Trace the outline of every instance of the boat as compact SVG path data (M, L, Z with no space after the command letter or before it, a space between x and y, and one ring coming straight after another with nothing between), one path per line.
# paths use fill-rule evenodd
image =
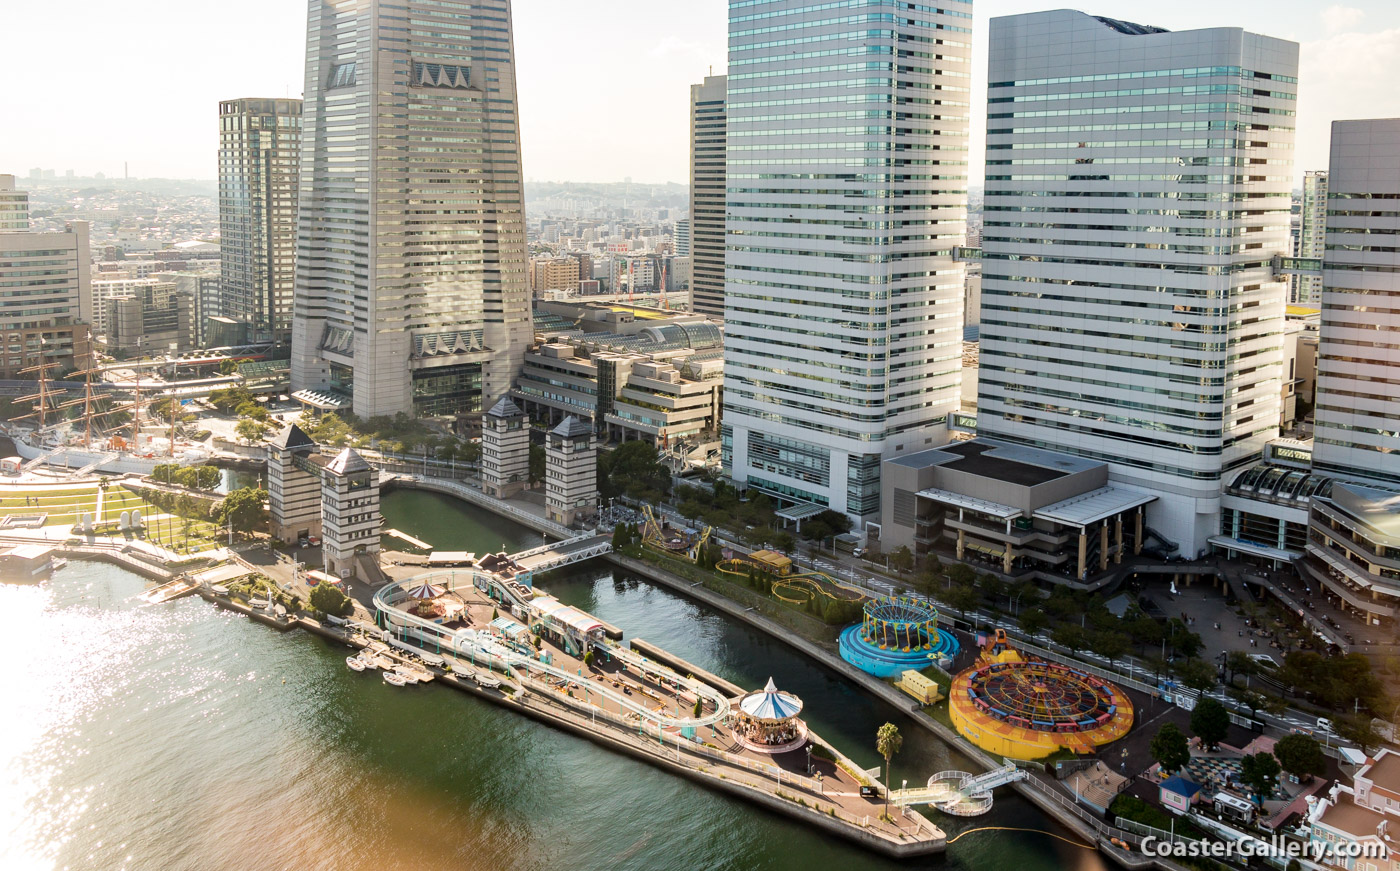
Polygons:
M366 671L367 665L358 655L346 656L346 664L352 671L359 672Z
M391 672L402 677L403 677L408 685L414 685L420 682L419 677L411 671L403 667L398 667Z
M398 672L390 671L383 672L384 681L394 686L406 686L408 683L408 678Z

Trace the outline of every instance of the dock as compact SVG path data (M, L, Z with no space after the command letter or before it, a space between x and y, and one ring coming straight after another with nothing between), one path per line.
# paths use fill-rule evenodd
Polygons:
M382 534L394 537L406 542L415 547L431 551L433 546L425 542L406 533L396 529L385 529Z
M189 594L196 590L198 586L196 582L184 577L180 577L140 594L137 598L147 604L153 605L171 601Z

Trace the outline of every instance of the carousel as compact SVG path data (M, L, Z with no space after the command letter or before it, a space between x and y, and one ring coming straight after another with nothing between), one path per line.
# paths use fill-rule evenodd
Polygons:
M740 699L734 722L734 736L744 747L757 753L778 754L800 748L807 741L807 725L797 717L803 709L803 702L797 696L777 690L771 676L764 689L746 694Z

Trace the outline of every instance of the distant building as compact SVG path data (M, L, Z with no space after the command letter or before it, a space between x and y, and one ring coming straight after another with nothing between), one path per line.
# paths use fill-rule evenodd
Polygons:
M221 310L203 313L205 317L222 315L248 324L251 335L284 343L290 340L296 252L298 187L302 136L302 101L294 99L239 99L220 102L219 207L221 242Z
M692 252L692 246L691 223L689 219L681 219L676 222L675 227L674 240L675 254L679 256L690 256Z
M546 462L545 481L546 515L550 520L571 527L580 520L594 516L597 512L598 492L596 480L597 456L591 428L576 417L569 416L546 436Z
M140 294L110 298L106 302L106 317L105 349L108 353L126 357L147 354L159 355L183 352L193 347L191 325L192 321L191 298L177 292L174 282L157 282L146 288Z
M690 218L685 223L685 251L680 250L679 227L677 253L692 256L692 310L715 317L724 316L727 181L726 158L726 76L707 76L701 84L691 85L690 106Z
M1324 171L1310 171L1305 173L1303 193L1300 210L1299 233L1296 255L1301 258L1319 259L1325 256L1327 246L1329 174ZM1300 275L1296 284L1295 296L1290 302L1306 305L1321 305L1324 280L1320 276Z
M530 259L530 288L537 293L548 290L577 291L580 279L580 263L577 258L566 256L557 257L538 257Z
M23 371L43 363L58 363L54 375L91 366L90 326L93 306L88 223L71 221L63 233L30 232L27 194L17 190L14 175L0 175L0 378L17 379L37 378L37 373Z

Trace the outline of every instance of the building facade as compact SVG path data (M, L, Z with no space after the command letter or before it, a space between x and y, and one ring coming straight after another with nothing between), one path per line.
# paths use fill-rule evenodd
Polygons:
M528 417L507 397L502 397L483 418L481 441L481 485L487 495L502 499L510 498L526 488L529 482L530 431Z
M302 100L289 99L240 99L220 102L219 205L221 240L221 310L207 313L206 317L221 315L249 325L250 336L285 344L290 340L296 252L298 192L302 125Z
M545 480L546 514L548 519L566 526L572 526L577 522L596 515L598 504L598 491L596 481L597 456L591 427L572 415L548 433L546 440L546 463Z
M1315 419L1315 467L1323 473L1400 487L1400 345L1400 249L1392 239L1400 230L1400 119L1362 121L1333 122L1329 184Z
M953 252L965 243L967 195L966 175L972 5L965 2L901 7L897 16L789 0L755 5L731 4L726 102L727 204L725 282L725 469L738 486L767 493L783 502L816 505L870 521L879 515L881 458L946 440L946 418L958 409L961 368L963 269Z
M322 553L325 571L343 577L376 577L377 556L380 551L382 522L378 472L351 448L346 448L324 466L321 476L321 503ZM363 556L374 563L373 568L357 565Z
M548 290L578 291L580 277L580 261L574 257L562 256L560 257L539 257L531 259L529 265L531 290L537 293Z
M1176 33L1066 10L993 18L991 34L978 409L979 435L1109 463L1113 482L1162 497L1148 508L1151 533L1182 555L1196 557L1219 527L1222 478L1252 461L1279 431L1286 283L1274 274L1272 259L1288 255L1298 45L1228 27Z
M271 532L272 538L285 542L293 542L305 537L320 535L322 487L318 466L309 458L318 453L318 445L296 425L291 425L267 441L267 466Z
M686 250L681 250L681 227L677 227L677 253L692 256L691 310L717 317L724 315L726 195L726 76L707 76L702 83L691 86L690 105L690 219L686 222L684 245Z
M510 0L482 0L469 6L446 0L409 0L392 8L369 0L334 3L309 2L302 162L292 350L292 389L334 391L351 397L355 414L366 416L404 412L419 416L478 415L507 391L532 337Z

